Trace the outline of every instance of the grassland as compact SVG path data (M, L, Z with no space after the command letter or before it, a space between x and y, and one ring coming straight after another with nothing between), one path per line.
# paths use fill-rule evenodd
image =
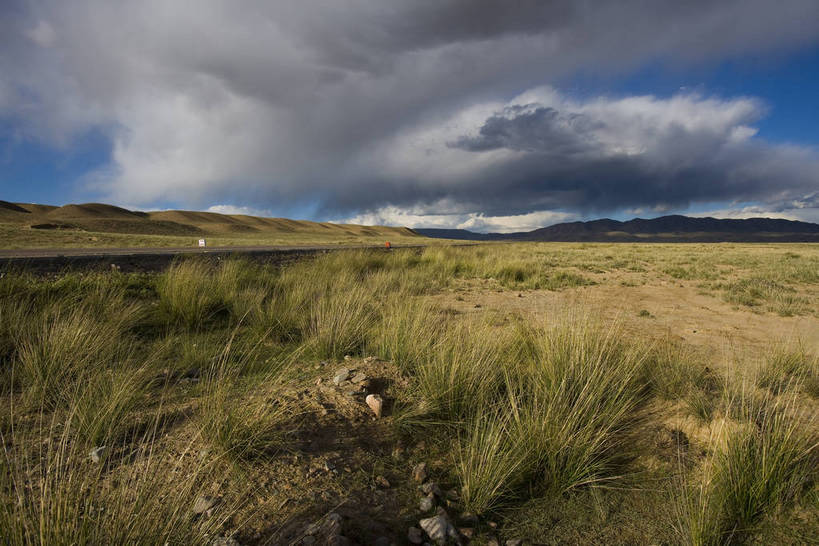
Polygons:
M519 538L536 544L643 543L671 544L808 543L819 536L818 433L819 397L819 248L814 245L733 245L499 244L395 251L344 251L277 269L234 258L213 266L190 257L161 274L71 273L42 278L7 270L0 279L0 381L4 410L0 414L0 542L11 544L230 544L229 537L243 544L340 543L406 543L408 529L436 512L418 502L426 496L473 545ZM363 398L369 392L384 397L384 415L376 419ZM427 464L424 486L412 477L419 462ZM339 368L348 368L351 379L334 383Z

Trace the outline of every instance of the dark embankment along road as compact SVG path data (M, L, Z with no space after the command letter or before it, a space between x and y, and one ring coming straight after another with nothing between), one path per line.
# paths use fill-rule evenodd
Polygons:
M390 248L363 245L349 246L334 245L330 246L296 247L240 247L184 248L76 249L54 250L39 249L33 250L0 250L0 272L11 269L22 269L38 273L54 273L69 269L114 269L125 272L154 271L163 270L181 256L197 256L201 258L216 261L232 256L240 256L260 262L275 265L283 265L333 251L359 249L384 252L422 249L425 245L403 245Z

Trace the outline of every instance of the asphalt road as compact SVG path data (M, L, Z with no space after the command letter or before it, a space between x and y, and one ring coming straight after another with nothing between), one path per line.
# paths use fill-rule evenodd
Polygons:
M199 248L195 247L167 248L97 248L75 249L38 249L0 250L0 271L7 269L23 269L39 273L50 273L70 269L116 269L122 271L154 271L163 269L173 262L179 256L198 255L217 261L231 255L240 255L265 263L282 264L333 251L355 249L367 249L389 251L385 247L365 245L321 245L319 246L274 246L252 247L244 246ZM420 249L426 245L392 245L398 249Z

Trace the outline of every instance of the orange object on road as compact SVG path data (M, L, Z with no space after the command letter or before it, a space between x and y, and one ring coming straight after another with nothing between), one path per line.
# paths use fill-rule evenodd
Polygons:
M385 246L388 250L389 249L391 248L391 244L388 240L385 244Z

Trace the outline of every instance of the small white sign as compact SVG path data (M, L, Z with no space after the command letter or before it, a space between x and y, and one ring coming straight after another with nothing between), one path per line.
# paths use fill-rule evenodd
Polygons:
M206 240L204 239L199 239L198 244L199 247L206 247Z

